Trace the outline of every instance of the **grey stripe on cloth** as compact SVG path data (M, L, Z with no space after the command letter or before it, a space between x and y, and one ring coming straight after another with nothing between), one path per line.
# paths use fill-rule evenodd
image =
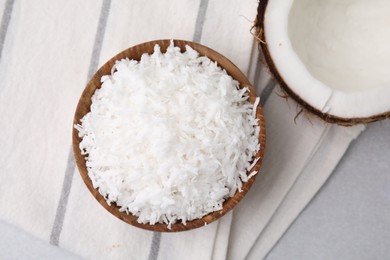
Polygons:
M208 0L201 0L196 20L194 36L193 37L193 41L196 42L200 42L202 35L203 28L207 10L208 4Z
M275 83L273 79L270 79L260 95L260 102L261 106L264 106L277 84Z
M204 24L205 19L208 5L208 0L201 0L200 3L198 11L195 25L195 29L193 39L194 42L200 42L202 35ZM153 235L150 249L149 253L148 260L157 260L158 258L159 251L161 240L161 233L157 232L154 232Z
M257 87L258 84L260 79L261 69L262 64L261 61L261 56L259 53L256 57L255 71L254 82L253 81L254 87ZM252 49L251 58L255 58L253 57L254 55L253 50ZM257 45L257 39L255 42L255 45ZM261 51L260 49L259 51Z
M255 73L253 85L256 89L258 85L263 73L260 72L264 71L260 68L267 65L264 65L264 57L261 52L262 52L261 47L260 49L258 45L258 43L256 39L254 42L255 45L253 49L252 47L252 51L251 56L255 56L253 55L254 51L254 48L259 48L259 51L257 56L256 58L257 60L255 66ZM265 87L261 90L260 97L260 103L262 107L264 106L277 84L271 77L268 81Z
M0 28L0 60L1 60L3 48L9 25L9 24L11 17L14 4L15 1L13 0L7 0L5 4L5 7L3 12L2 17Z
M61 233L70 191L72 185L73 177L75 169L75 164L72 150L71 146L69 153L67 165L60 198L59 203L57 209L55 218L50 237L50 244L57 246L59 245L59 240ZM97 31L95 36L93 49L90 63L88 73L88 81L97 68L98 64L103 41L111 3L111 0L103 0L100 14L99 19Z
M153 234L151 246L148 258L148 260L156 260L158 257L159 250L161 239L161 233L157 232L154 232Z
M88 74L88 80L91 78L94 73L98 68L99 58L100 60L100 55L106 28L108 18L110 10L111 0L103 0L97 31L95 38L92 55L91 57L89 69Z
M59 237L61 232L67 204L68 200L73 177L73 173L75 169L75 164L72 149L69 152L65 174L59 203L57 207L56 214L55 218L50 237L50 244L55 245L59 245Z

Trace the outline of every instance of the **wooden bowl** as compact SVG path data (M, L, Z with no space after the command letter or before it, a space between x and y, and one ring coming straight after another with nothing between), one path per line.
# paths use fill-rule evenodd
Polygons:
M88 176L86 165L86 161L79 148L81 140L78 136L78 131L73 128L73 150L76 163L81 176L89 190L98 202L107 210L115 216L127 223L137 227L153 231L164 232L173 232L189 230L204 226L218 219L224 215L236 205L246 194L255 180L255 175L247 182L243 183L242 192L238 192L232 197L225 200L222 210L210 213L199 219L188 221L186 225L179 222L172 225L171 229L168 229L166 224L159 224L151 225L138 223L136 216L119 211L119 207L113 202L111 206L107 204L103 196L93 187L91 179ZM101 88L101 77L104 75L110 75L112 67L116 61L125 58L139 60L143 53L153 53L155 44L159 44L162 52L165 52L170 43L170 40L157 40L140 44L125 50L112 58L106 63L96 72L88 83L80 98L74 117L74 124L79 124L82 117L90 111L91 102L91 98L97 88ZM178 40L174 40L174 45L180 47L182 51L185 51L185 45L189 45L203 56L206 56L212 60L217 62L227 73L240 83L240 86L247 86L250 90L250 102L254 103L256 96L255 91L243 73L231 62L225 57L209 48L193 42ZM260 133L259 137L260 149L256 156L261 158L253 168L252 171L259 171L261 167L265 148L265 123L262 109L259 104L256 116L259 119Z

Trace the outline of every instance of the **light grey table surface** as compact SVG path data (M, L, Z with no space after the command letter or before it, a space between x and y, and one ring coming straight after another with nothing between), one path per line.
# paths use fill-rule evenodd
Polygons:
M292 259L306 260L336 259L350 260L367 259L390 259L390 120L370 124L365 131L353 142L328 181L300 215L267 257L267 260Z
M13 259L21 260L73 260L80 259L69 252L58 247L55 247L29 234L24 231L1 221L0 222L0 260L15 260Z

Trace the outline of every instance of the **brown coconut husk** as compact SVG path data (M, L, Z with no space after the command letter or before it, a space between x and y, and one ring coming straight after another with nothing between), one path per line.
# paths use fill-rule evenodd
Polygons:
M367 124L372 122L386 119L390 119L390 111L378 114L368 117L362 117L346 118L335 116L329 113L325 113L314 107L309 104L298 95L288 86L279 72L275 65L268 49L267 42L264 31L264 20L266 8L269 0L260 0L258 5L257 16L252 32L257 40L260 47L266 64L273 77L278 83L282 89L285 95L291 98L301 106L302 111L316 116L325 121L329 123L336 124L344 126L353 126L359 124ZM295 117L298 118L301 112Z

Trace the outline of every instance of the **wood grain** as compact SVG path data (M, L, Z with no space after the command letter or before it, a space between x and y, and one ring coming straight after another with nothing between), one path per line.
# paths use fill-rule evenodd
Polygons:
M189 230L204 226L220 218L233 208L246 194L255 180L256 176L252 177L248 182L243 183L242 192L238 192L232 197L226 200L223 205L223 209L219 211L213 212L197 220L190 221L185 225L179 222L172 225L172 229L168 229L166 224L161 224L151 225L138 223L136 216L119 211L119 207L114 204L108 205L103 197L97 190L93 188L92 182L88 176L85 158L80 152L79 145L81 140L78 136L78 131L73 128L73 150L76 163L81 176L87 187L92 194L101 205L116 217L131 225L148 230L162 232L175 232ZM74 124L79 124L82 117L90 111L91 102L91 98L96 89L100 88L101 84L100 80L103 75L107 75L111 73L111 69L116 60L126 58L139 60L143 53L153 53L155 44L159 44L162 52L165 52L170 42L169 40L158 40L140 44L125 50L112 58L106 63L96 72L88 83L80 98L74 117ZM193 42L178 40L174 40L174 45L180 47L182 51L185 51L185 45L188 45L199 52L201 55L206 56L215 61L230 75L239 82L241 87L246 85L250 90L250 102L254 103L256 96L255 90L241 71L231 62L225 57L209 48ZM265 143L266 137L264 116L260 104L255 115L259 120L260 131L259 140L261 148L255 157L261 157L251 171L259 171L262 165L265 149Z

